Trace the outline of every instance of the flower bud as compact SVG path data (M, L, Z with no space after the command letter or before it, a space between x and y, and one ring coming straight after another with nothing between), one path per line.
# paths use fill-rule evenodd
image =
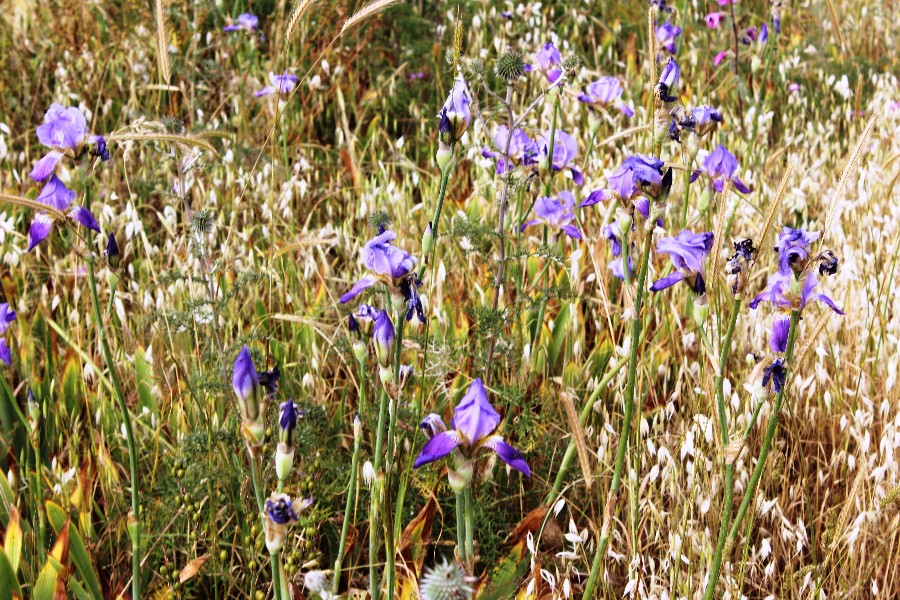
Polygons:
M713 192L711 188L705 187L701 195L698 208L701 213L705 212L709 208L711 201Z
M259 382L257 373L247 346L244 345L234 364L233 371L233 388L238 400L241 417L244 422L255 422L261 414L259 394L258 395Z
M383 366L379 368L379 376L381 383L385 386L389 386L394 383L394 373L392 368Z
M437 164L442 172L446 171L453 157L453 151L451 146L442 141L441 141L435 157Z
M110 232L109 236L107 246L104 252L108 264L111 269L118 269L120 262L120 251L115 238L114 233Z
M359 439L361 435L362 429L361 419L357 413L354 418L353 424L353 428L354 440Z
M33 392L31 388L29 388L27 396L27 408L29 427L32 433L36 433L40 421L41 415L40 404L35 400Z
M698 325L703 326L707 319L709 311L708 305L705 301L701 303L699 299L695 299L693 306L693 316L694 320Z
M434 239L432 222L430 220L423 234L422 241L422 253L423 257L429 255L433 249Z
M362 339L357 338L352 341L352 350L355 357L359 363L365 363L368 357L368 350L367 345Z
M392 363L395 338L396 334L394 326L387 311L382 310L376 317L373 328L373 335L375 346L376 354L379 364L383 367L388 367Z
M275 460L275 468L278 479L282 481L288 479L293 466L294 451L291 447L284 443L279 443L277 446Z
M457 465L454 469L448 468L448 481L452 490L458 494L464 492L473 479L474 467L470 460Z
M601 125L601 120L595 113L595 111L591 110L588 115L589 124L589 128L591 135L595 136L597 133Z

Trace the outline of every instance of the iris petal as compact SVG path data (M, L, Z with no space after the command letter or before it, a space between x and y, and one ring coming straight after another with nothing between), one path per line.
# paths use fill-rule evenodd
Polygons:
M458 433L454 431L445 431L433 436L425 445L414 463L413 468L417 468L440 459L448 455L457 447L462 444L462 440Z

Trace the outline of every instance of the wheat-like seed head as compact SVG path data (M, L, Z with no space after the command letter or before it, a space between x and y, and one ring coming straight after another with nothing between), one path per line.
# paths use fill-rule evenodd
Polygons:
M164 0L156 0L155 5L155 15L157 39L158 57L158 67L160 76L164 85L168 85L170 78L170 68L168 56L168 48L164 8Z
M285 44L290 42L294 32L302 17L315 1L316 0L298 0L296 3L287 26L285 36Z
M856 145L848 158L834 194L828 208L826 215L825 226L822 238L830 231L837 213L840 202L843 198L846 186L851 172L859 158L863 147L874 130L877 118L877 113L871 116L867 124Z
M340 34L342 34L359 23L377 14L391 6L398 3L401 0L376 0L371 2L359 10L346 21L341 29Z

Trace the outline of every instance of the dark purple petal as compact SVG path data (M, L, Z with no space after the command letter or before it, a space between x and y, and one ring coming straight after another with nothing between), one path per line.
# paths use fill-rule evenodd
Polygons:
M572 225L564 225L559 228L571 238L581 240L582 236L580 232L576 226Z
M777 314L773 319L773 324L772 333L770 339L770 347L774 353L783 353L786 351L790 327L790 318L782 314Z
M654 292L661 291L685 279L685 275L681 270L676 270L669 275L655 282L650 286L650 290Z
M483 441L482 445L492 450L507 464L514 469L522 473L527 477L531 476L530 468L520 453L513 447L504 441L502 437L498 435L493 435Z
M68 216L83 226L99 233L100 231L99 225L93 215L85 208L80 206L76 206L69 211Z
M463 442L460 436L456 431L444 431L435 435L427 442L414 462L413 468L417 469L424 465L442 458L448 455Z
M29 228L29 245L27 251L29 252L41 242L48 237L54 222L53 218L49 215L45 213L36 214Z
M750 193L750 188L745 185L738 177L732 177L731 181L735 189L741 193L746 194Z
M9 366L11 365L11 353L10 349L7 345L5 339L0 339L0 358L3 362Z
M572 179L575 184L580 186L584 184L584 179L583 175L581 171L573 167L568 167L572 175Z

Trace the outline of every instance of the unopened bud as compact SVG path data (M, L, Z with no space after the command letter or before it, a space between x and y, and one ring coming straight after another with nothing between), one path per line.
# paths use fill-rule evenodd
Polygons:
M434 240L432 222L429 222L423 234L422 241L422 255L426 256L430 254L433 248Z
M441 140L440 145L435 157L436 158L436 162L442 172L446 171L453 157L453 151L451 146L442 141Z
M285 443L279 443L277 446L275 460L275 468L278 479L282 481L288 479L293 466L294 450Z

